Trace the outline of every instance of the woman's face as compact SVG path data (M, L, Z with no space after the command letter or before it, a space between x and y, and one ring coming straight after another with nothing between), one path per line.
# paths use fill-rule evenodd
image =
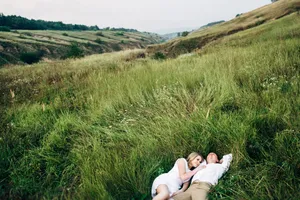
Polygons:
M202 161L202 157L200 156L195 157L192 161L191 159L191 163L192 167L196 167L195 168L199 166Z

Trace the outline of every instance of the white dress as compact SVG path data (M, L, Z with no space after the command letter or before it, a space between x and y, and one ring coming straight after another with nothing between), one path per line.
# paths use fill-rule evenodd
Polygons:
M179 158L175 163L172 169L167 173L162 174L157 177L154 181L152 186L151 193L151 194L153 198L156 194L156 190L158 186L164 184L168 186L170 196L181 188L182 184L188 181L189 181L189 179L184 182L180 179L179 174L178 164L177 164L180 159L183 159L185 163L185 172L187 172L192 171L188 168L188 164L187 161L183 158Z

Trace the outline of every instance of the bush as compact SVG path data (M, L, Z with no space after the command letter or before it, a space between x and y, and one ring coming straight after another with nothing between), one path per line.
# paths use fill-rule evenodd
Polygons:
M114 34L116 35L114 36L124 36L124 32L118 32Z
M123 49L117 44L115 43L113 44L111 44L111 48L115 51L119 51Z
M20 57L21 61L28 64L31 64L39 62L44 54L44 52L42 51L37 51L35 52L30 52L22 53Z
M93 42L99 43L97 44L102 44L104 42L99 38L98 38Z
M0 26L0 31L5 32L10 32L11 31L10 27L4 26Z
M32 36L34 35L30 32L23 32L24 35L28 36Z
M160 60L164 59L167 57L161 52L157 52L153 55L153 59Z
M72 43L71 46L70 46L68 51L65 56L61 57L64 59L69 58L79 58L84 56L84 52L79 46L77 43Z
M64 36L70 36L66 33L61 34Z
M97 32L95 35L104 37L103 33L101 32Z
M182 32L181 36L185 37L186 36L190 33L187 31L183 31L185 32Z

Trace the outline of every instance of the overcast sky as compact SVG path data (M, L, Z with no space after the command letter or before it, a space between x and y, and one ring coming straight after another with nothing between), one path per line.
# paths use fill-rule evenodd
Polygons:
M138 29L139 31L160 32L158 33L177 31L181 31L188 29L197 28L208 23L221 20L229 20L235 17L236 14L250 11L265 5L271 3L271 0L0 0L0 11L6 15L19 15L28 18L52 21L61 21L65 23L92 25L97 25L101 28L106 27L121 27Z

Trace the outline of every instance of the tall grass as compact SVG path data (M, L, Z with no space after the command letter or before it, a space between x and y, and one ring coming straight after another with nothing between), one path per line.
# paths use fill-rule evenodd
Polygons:
M299 32L295 25L293 30L295 34L291 34L288 23L291 18L300 25L298 15L292 15L272 23L273 28L279 31L263 31L253 39L250 31L242 40L239 35L232 36L211 45L201 53L192 56L169 60L136 59L141 50L87 57L79 60L69 60L58 62L37 64L30 67L17 67L0 70L1 113L0 164L0 198L51 199L150 199L150 188L155 177L171 168L177 158L186 156L190 151L199 151L205 155L212 150L220 155L232 152L235 158L230 169L210 194L210 199L298 199L300 195L300 145L299 120L300 102L299 79L300 59L299 54L300 40L296 36ZM253 30L253 35L267 26L267 24Z

